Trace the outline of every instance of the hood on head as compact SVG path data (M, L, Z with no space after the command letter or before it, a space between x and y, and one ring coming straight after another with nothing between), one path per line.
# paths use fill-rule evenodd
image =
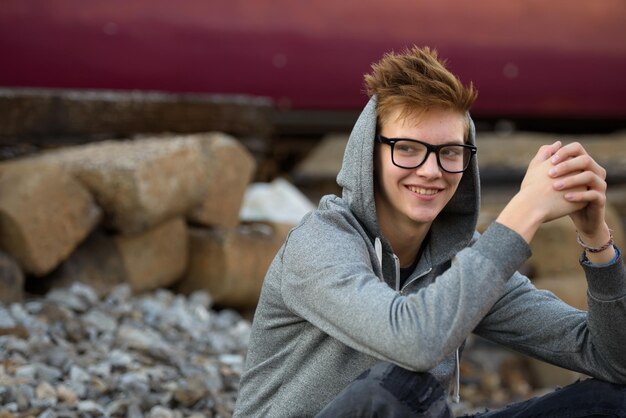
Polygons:
M342 167L337 177L337 183L342 189L342 197L356 216L367 229L373 237L382 237L377 221L374 194L374 150L377 121L376 104L376 96L373 96L362 111L351 132L344 154ZM463 175L456 193L432 224L430 237L431 253L436 257L431 260L436 264L450 258L450 256L468 245L476 227L480 202L480 191L477 158L476 155ZM475 146L475 126L470 117L470 125L468 143ZM390 249L389 243L383 239L384 244Z

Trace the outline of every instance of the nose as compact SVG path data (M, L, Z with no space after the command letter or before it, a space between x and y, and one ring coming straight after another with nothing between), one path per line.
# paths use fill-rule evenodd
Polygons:
M416 170L417 174L423 177L430 178L437 178L442 176L442 170L439 166L437 161L437 157L435 152L431 152L427 157L425 162L420 166Z

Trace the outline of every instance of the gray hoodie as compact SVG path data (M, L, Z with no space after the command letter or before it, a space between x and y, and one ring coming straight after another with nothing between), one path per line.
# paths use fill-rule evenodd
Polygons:
M374 97L363 110L351 134L337 181L343 189L342 198L331 195L322 198L318 209L309 214L293 229L268 270L253 323L249 348L235 413L235 417L312 417L363 371L381 361L388 361L410 370L431 372L446 388L454 377L458 349L471 332L540 359L613 382L626 382L626 272L621 257L611 265L602 268L583 265L589 281L589 313L571 308L549 292L536 290L527 278L515 271L530 255L529 247L519 234L494 222L481 237L475 231L479 205L479 185L476 158L464 174L456 194L433 223L426 246L411 276L400 289L399 282L399 262L377 225L374 198L373 150L376 127L376 105ZM472 125L469 142L474 143L474 130Z

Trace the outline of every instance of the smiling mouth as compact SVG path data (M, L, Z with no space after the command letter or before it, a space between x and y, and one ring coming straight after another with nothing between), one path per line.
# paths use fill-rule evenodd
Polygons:
M437 194L441 190L437 189L429 189L412 186L407 186L408 189L414 193L421 195L433 195Z

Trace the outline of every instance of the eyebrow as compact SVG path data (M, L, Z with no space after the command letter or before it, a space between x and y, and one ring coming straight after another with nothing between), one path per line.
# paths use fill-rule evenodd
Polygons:
M417 141L427 143L431 145L435 145L426 140L413 138L405 137L388 137L378 134L381 136L389 139L398 140L404 140ZM452 139L450 140L442 143L439 145L472 145L464 141L463 139L457 140Z

